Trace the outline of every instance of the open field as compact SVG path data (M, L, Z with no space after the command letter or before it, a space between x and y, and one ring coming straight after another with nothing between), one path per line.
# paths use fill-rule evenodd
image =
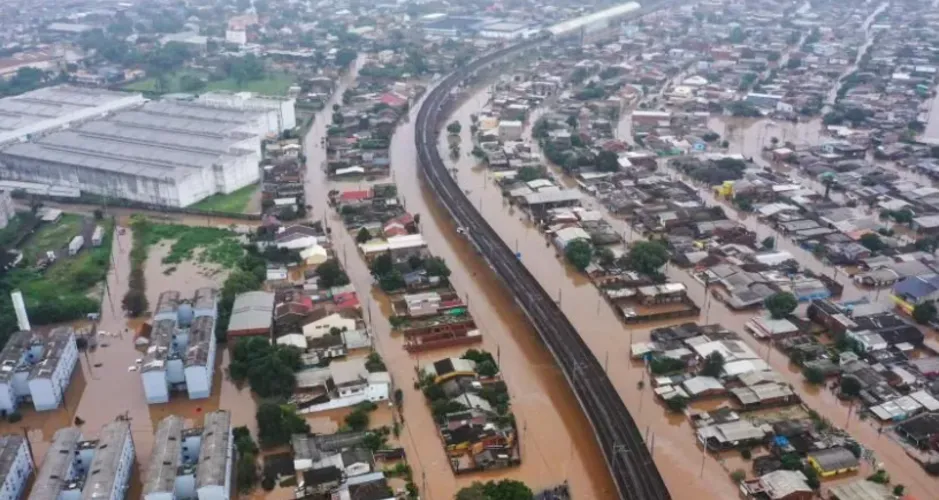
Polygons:
M295 81L291 75L284 73L270 73L264 79L258 80L239 82L231 78L206 82L206 87L196 92L207 91L228 91L237 92L244 91L253 92L265 95L281 96L286 94L288 89ZM181 87L181 78L186 75L198 77L207 77L203 73L192 71L180 71L167 76L167 83L163 93L188 92ZM151 77L124 85L123 90L142 92L157 92L157 82L156 78Z

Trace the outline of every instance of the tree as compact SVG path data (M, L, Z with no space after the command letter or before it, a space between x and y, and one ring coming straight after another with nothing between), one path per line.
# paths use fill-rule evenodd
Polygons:
M406 287L406 283L402 274L397 269L393 269L392 271L379 277L379 286L383 291L390 292L402 289Z
M476 366L476 372L480 375L484 377L493 377L498 374L499 370L497 365L491 360L486 360Z
M427 275L432 276L439 277L443 283L447 283L451 272L446 263L441 257L430 257L424 261L423 265Z
M903 495L904 495L905 490L905 486L901 484L898 484L894 486L893 491L893 495L899 497Z
M627 267L640 273L651 277L658 276L660 268L668 262L669 257L667 249L661 242L655 241L641 241L633 244L630 248L626 256L626 261Z
M148 307L148 301L145 293L142 289L130 288L123 298L122 303L122 307L127 314L132 317L138 317L146 311Z
M611 151L601 151L597 156L596 165L598 170L604 172L615 172L619 170L619 162L617 154Z
M356 238L356 243L363 244L367 242L371 239L371 234L367 228L363 227L357 232Z
M687 407L688 403L688 398L681 396L676 396L666 400L666 405L669 411L677 413L681 412Z
M743 481L746 477L746 472L742 469L737 469L731 472L730 476L734 483L739 483Z
M714 351L705 358L704 365L701 370L701 374L705 376L715 377L719 377L722 373L725 362L723 355L719 351Z
M259 440L262 446L269 447L283 445L290 441L292 434L300 433L305 434L310 433L310 428L303 417L299 416L291 405L281 405L270 402L264 402L259 405L256 415Z
M348 67L352 62L356 60L357 56L356 50L352 48L345 48L338 50L334 57L334 61L336 65L342 68Z
M791 292L779 292L766 298L764 302L764 305L774 319L783 319L794 311L799 304L796 298Z
M367 412L360 409L357 409L346 416L344 420L345 424L349 426L354 431L362 431L368 428L370 418Z
M368 355L365 366L366 370L371 373L376 372L383 372L387 370L386 366L380 354L376 351L372 351Z
M820 488L821 484L818 474L815 468L810 465L806 465L802 467L802 471L806 478L806 484L814 490L818 490Z
M825 380L825 376L823 372L817 367L811 366L803 369L802 373L805 379L810 383L816 385L822 384Z
M482 486L482 491L486 500L531 500L534 495L532 491L528 486L521 482L515 480L505 479L497 482L489 481ZM467 500L466 496L461 498L459 492L456 498L459 500Z
M180 77L179 82L179 90L186 92L194 92L202 90L206 87L206 82L201 78L191 75L185 74Z
M858 396L862 388L861 382L855 377L846 375L842 377L840 387L840 391L844 396L854 397Z
M237 485L239 492L246 494L250 492L254 487L257 481L258 473L257 474L256 456L250 453L240 455L237 465Z
M375 258L370 267L371 273L374 277L379 278L391 272L394 268L394 264L390 254L388 253L384 253Z
M462 128L461 124L457 121L456 120L448 124L446 128L449 133L454 134L459 134Z
M329 259L316 268L316 272L318 279L317 285L321 288L329 288L346 285L350 283L349 278L336 259Z
M763 248L769 250L769 249L773 249L775 246L775 239L773 236L769 236L762 240L761 244Z
M859 243L872 252L875 253L880 251L886 247L885 243L881 239L876 233L866 233L859 239Z
M937 308L934 302L925 302L915 306L912 312L913 319L919 324L926 325L935 320L937 316Z
M568 243L564 250L566 257L571 264L580 271L584 271L589 265L592 258L593 250L591 245L587 239L578 238Z

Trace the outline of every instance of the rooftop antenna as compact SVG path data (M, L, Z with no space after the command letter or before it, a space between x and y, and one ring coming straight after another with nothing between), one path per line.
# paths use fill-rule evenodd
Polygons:
M22 331L30 331L31 328L22 293L18 290L11 292L11 296L18 324L18 328Z

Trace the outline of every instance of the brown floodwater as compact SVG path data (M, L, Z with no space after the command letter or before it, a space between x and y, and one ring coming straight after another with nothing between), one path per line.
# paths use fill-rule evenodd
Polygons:
M325 220L332 231L335 250L343 261L352 282L361 295L377 348L384 358L396 386L404 392L403 427L399 443L405 448L423 497L442 500L452 498L459 489L475 481L503 478L520 479L535 488L551 486L568 480L577 498L613 498L615 491L589 426L554 362L510 296L469 244L457 234L450 220L418 180L412 120L401 124L395 135L391 149L392 178L397 184L401 199L409 211L422 215L421 226L431 252L446 259L452 271L451 280L459 293L465 297L484 338L481 347L497 354L510 392L520 434L522 464L516 468L457 477L453 475L429 410L421 393L413 387L418 367L448 356L459 356L466 348L444 349L418 355L405 352L400 337L391 335L383 294L374 288L367 266L355 251L355 243L336 216L322 202L330 189L353 189L360 183L335 183L327 180L321 168L325 156L319 139L325 132L325 122L315 122L305 144L308 160L307 199L313 201L313 218ZM338 423L317 421L328 430Z
M532 226L524 213L507 205L484 169L477 168L475 159L464 154L456 163L458 181L470 198L506 243L521 253L521 260L549 293L554 296L600 362L606 364L612 381L640 427L655 436L654 457L674 498L690 498L704 494L708 498L731 498L736 492L718 461L707 457L701 479L701 455L689 426L683 419L663 418L665 412L654 400L649 390L637 391L637 382L645 378L643 370L629 362L629 342L647 340L651 329L662 324L625 327L597 291L580 274L572 279L568 268L540 232ZM754 316L753 312L736 313L717 300L705 303L704 287L683 270L670 265L666 272L670 279L686 284L690 295L703 309L699 322L719 323L735 331L796 387L808 405L842 427L846 426L863 445L874 450L878 460L884 464L896 482L906 484L913 493L928 498L939 498L939 483L929 476L891 439L881 436L875 427L852 416L849 421L848 403L840 401L827 389L809 386L784 355L771 349L744 332L744 323ZM771 234L776 235L779 248L790 251L803 266L830 276L836 272L752 217L745 217L728 208L728 216L757 231L761 238ZM735 129L728 140L745 142L734 146L738 151L759 153L760 143L750 144L763 136L768 144L770 135L753 121L734 123ZM801 124L778 124L782 131L778 135L808 141L817 136L817 121ZM470 114L479 112L488 97L482 91L469 99L453 116L466 124ZM852 299L867 295L875 300L875 291L857 289L842 271L836 277L845 287L843 298ZM606 214L609 221L630 240L639 237L625 222ZM705 188L701 193L710 205L716 203ZM602 211L600 204L590 200L585 203ZM468 132L464 132L463 144L469 144ZM885 301L887 294L881 294L878 300Z

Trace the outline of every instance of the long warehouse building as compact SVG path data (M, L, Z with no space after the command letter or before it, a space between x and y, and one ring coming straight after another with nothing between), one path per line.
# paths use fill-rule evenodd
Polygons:
M28 142L16 142L0 147L0 179L72 186L86 193L158 205L185 207L216 193L227 194L258 181L262 137L281 132L264 111L229 108L195 101L166 101L149 102L96 119L75 122L45 133L19 138Z

